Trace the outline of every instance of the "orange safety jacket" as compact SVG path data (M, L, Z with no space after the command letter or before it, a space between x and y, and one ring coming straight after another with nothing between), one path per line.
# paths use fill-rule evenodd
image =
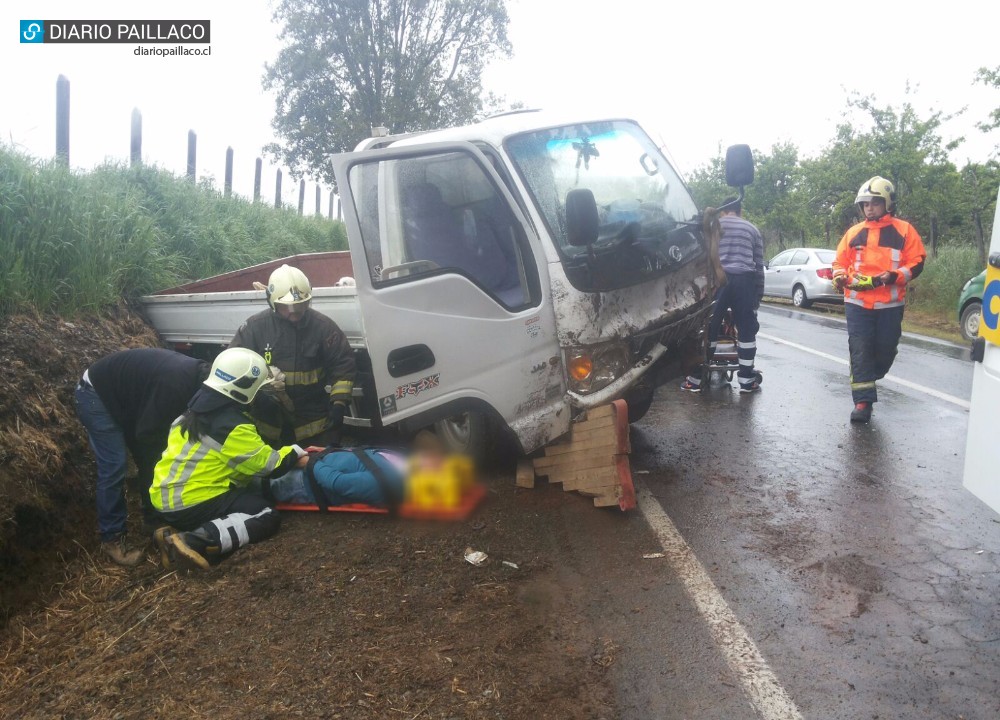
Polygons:
M848 285L858 275L875 277L887 271L895 272L895 281L885 285L863 290L845 289L845 301L871 309L899 306L904 303L906 284L918 276L923 268L926 252L921 238L913 226L907 222L887 214L878 220L859 223L850 228L839 242L833 266L833 277L846 276Z

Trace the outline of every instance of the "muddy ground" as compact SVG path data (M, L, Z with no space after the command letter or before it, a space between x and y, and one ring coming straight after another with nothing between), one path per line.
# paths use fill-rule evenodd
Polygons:
M367 515L284 513L281 532L273 539L241 551L212 571L188 575L164 569L150 546L146 561L131 571L112 565L98 553L93 510L93 462L71 405L74 381L91 361L118 348L155 344L155 336L134 316L124 311L112 319L66 323L57 319L13 318L0 327L0 361L8 372L0 394L0 513L0 588L4 626L0 631L0 718L549 718L616 718L608 673L617 649L613 640L593 633L574 585L587 571L565 569L566 531L555 518L572 497L555 488L516 490L510 473L496 472L482 478L490 490L476 513L462 521L422 522ZM488 563L477 568L463 559L467 546L488 553Z

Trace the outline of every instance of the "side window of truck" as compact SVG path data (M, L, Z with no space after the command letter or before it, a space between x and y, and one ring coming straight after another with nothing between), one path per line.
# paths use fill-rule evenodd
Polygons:
M371 182L374 173L365 173L366 188L353 187L355 195L361 192L362 233L373 284L377 286L417 280L424 277L452 272L464 275L508 309L518 309L532 304L538 297L538 279L525 234L505 200L476 161L470 156L455 152L409 159L381 161L377 183ZM378 210L377 229L369 213L373 204ZM362 194L373 189L378 191L371 201Z

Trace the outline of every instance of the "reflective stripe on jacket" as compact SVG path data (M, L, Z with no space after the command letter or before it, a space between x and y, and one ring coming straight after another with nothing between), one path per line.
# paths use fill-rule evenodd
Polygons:
M860 275L875 277L887 271L896 272L896 279L894 283L866 290L845 290L845 301L871 309L898 306L904 304L906 284L919 275L922 270L926 254L921 237L910 223L886 214L878 220L859 223L848 230L838 244L836 257L833 263L833 276L846 275L849 283L855 276Z
M296 441L312 437L325 429L331 403L338 400L350 405L356 372L354 354L344 334L332 319L310 308L296 325L269 309L250 317L236 333L229 347L244 347L255 351L264 357L268 364L280 368L285 374L285 390L294 407L293 425ZM275 427L275 419L264 412L254 413L259 427L268 439L280 438L280 430Z
M240 487L247 485L251 479L268 477L277 471L279 475L291 469L298 457L295 447L289 446L275 450L263 441L250 419L236 408L229 405L210 415L210 430L197 441L182 431L179 417L171 427L166 450L155 468L150 496L154 508L161 511L177 511L202 503L226 492L234 485Z

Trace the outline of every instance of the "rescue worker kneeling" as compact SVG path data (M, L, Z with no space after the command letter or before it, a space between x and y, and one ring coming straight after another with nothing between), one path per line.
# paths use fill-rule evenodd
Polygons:
M207 378L188 404L188 410L171 425L166 449L155 468L150 496L155 515L169 526L158 528L154 536L164 565L170 568L174 562L206 569L244 545L266 539L277 532L280 522L279 516L269 502L246 488L253 479L284 475L296 467L304 467L308 460L308 454L296 444L274 450L261 438L248 413L260 389L272 381L267 364L259 354L244 348L229 348L217 357Z

